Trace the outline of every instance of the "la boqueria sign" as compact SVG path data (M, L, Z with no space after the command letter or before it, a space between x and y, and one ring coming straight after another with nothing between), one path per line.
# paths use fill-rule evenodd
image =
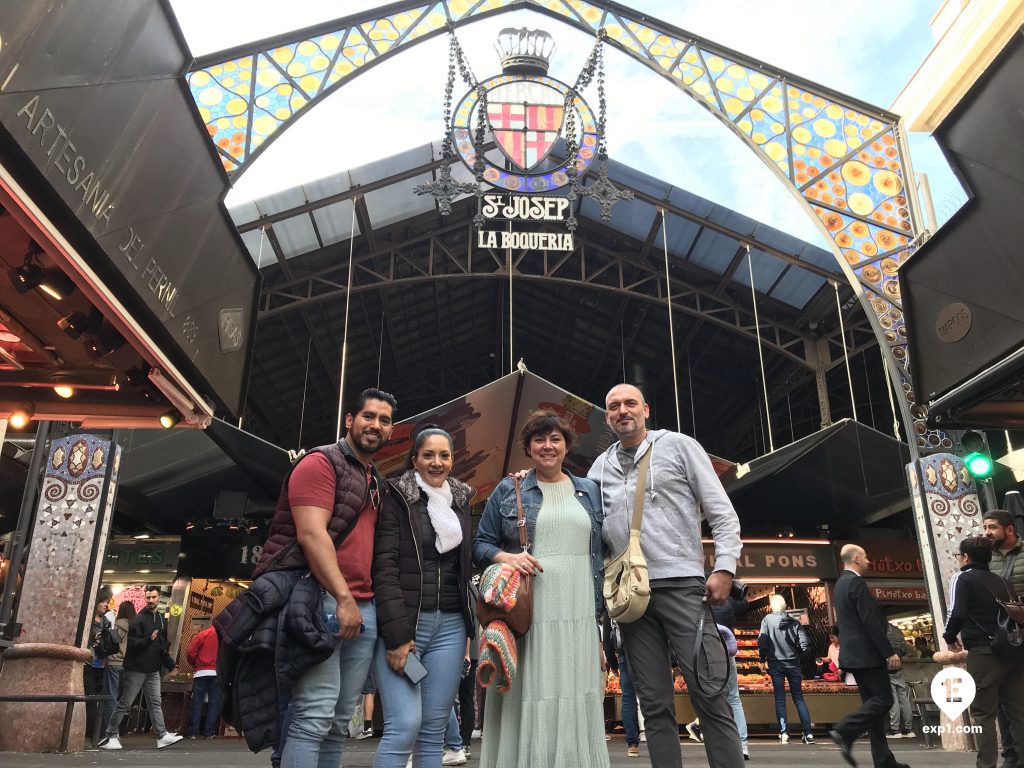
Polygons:
M546 222L558 221L565 222L569 211L570 203L568 197L507 194L484 194L480 213L489 221ZM572 233L530 232L518 232L507 229L482 229L477 230L477 246L483 248L573 251L574 239Z
M222 204L228 183L195 113L182 75L190 59L162 2L127 4L107 0L85 3L40 2L0 3L0 160L123 304L184 370L194 370L207 384L198 388L215 396L234 414L241 409L260 278Z
M788 579L817 578L823 580L836 579L838 571L834 548L830 542L810 543L788 543L781 539L778 543L744 542L736 573L737 578L769 578L784 582ZM715 561L714 543L705 539L703 543L706 569L709 573L714 569Z

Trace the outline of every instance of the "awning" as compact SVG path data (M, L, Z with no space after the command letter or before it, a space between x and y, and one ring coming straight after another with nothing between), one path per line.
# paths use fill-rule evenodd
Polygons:
M1018 34L934 134L973 198L899 269L917 402L930 404L929 421L942 427L965 426L1024 427L1024 303L1024 267L1019 254L1024 235L1024 138L1019 117L1024 109L1024 39Z
M239 510L267 512L276 500L283 480L291 465L288 452L217 418L206 430L128 430L121 462L118 493L118 509L147 523L158 531L180 533L187 519L214 516L218 495L228 493L245 494L248 500ZM242 497L235 495L232 501L238 503Z
M735 468L723 478L723 483L739 514L745 535L770 535L783 526L808 529L827 523L833 530L852 528L889 515L912 504L903 468L911 459L906 444L858 422L845 419L816 433Z
M430 410L404 420L395 426L391 439L375 456L376 466L386 475L398 474L406 468L407 457L418 425L432 423L442 427L452 435L455 449L452 474L475 489L474 503L485 501L489 493L507 473L532 466L518 442L519 432L534 410L550 410L565 418L577 433L577 441L567 455L563 466L574 474L584 477L596 457L617 439L604 420L604 409L586 401L530 372L520 363L519 370Z
M214 412L240 413L243 405L260 278L223 206L228 181L195 114L183 74L192 60L166 4L155 0L128 4L107 0L85 3L42 2L0 4L0 79L0 201L18 228L0 236L0 261L5 268L57 270L78 289L53 302L29 288L20 292L8 288L6 275L0 275L3 323L21 345L0 368L0 413L17 403L28 380L38 417L78 421L104 413L109 427L156 423L153 407L172 405L195 425ZM73 404L62 404L45 385L56 375L79 390ZM145 387L155 387L167 400L136 400ZM59 328L56 320L72 321L70 331ZM84 345L95 338L95 352ZM148 368L160 371L147 379Z

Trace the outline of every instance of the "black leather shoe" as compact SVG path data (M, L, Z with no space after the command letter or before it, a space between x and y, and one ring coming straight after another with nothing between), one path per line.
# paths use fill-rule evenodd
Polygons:
M835 730L830 730L828 734L831 739L839 748L841 755L849 765L856 768L857 764L851 753L852 743Z
M887 763L879 768L911 768L908 764L897 762L893 762L891 763Z

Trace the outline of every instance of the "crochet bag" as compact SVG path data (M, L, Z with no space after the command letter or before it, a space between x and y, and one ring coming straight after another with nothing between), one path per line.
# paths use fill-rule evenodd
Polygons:
M640 543L644 493L647 473L653 451L653 443L641 458L638 465L634 505L628 543L625 549L616 556L605 560L604 567L605 572L603 592L610 618L620 624L633 622L642 617L650 601L650 584L647 563L642 551Z
M515 601L511 608L504 608L484 600L485 589L481 589L477 604L477 618L480 626L485 627L493 621L503 621L516 638L523 637L528 631L532 622L532 575L521 573ZM517 524L522 551L529 553L529 543L526 528L519 479L514 477L514 484L518 517Z

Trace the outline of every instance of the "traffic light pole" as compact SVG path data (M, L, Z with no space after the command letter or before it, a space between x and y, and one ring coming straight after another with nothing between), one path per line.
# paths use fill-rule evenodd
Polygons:
M997 497L993 485L992 477L991 478L976 479L976 483L980 489L980 499L983 513L991 511L999 508Z

